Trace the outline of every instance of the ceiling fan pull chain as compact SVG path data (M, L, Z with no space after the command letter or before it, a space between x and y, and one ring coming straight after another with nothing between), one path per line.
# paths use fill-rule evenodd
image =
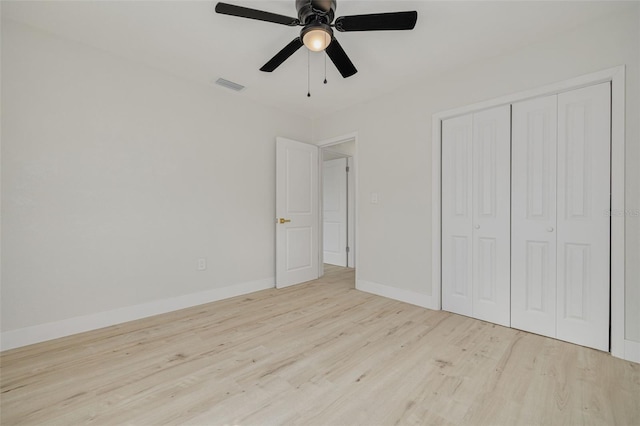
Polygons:
M324 84L327 84L326 71L327 70L326 65L326 58L327 56L325 52L324 57Z
M307 51L308 61L308 90L307 97L308 97L312 96L310 94L310 54L308 49Z

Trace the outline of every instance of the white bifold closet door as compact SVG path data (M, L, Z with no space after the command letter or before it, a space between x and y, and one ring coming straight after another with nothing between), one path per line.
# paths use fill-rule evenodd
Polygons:
M543 335L555 337L556 323L556 246L557 222L556 215L557 161L557 95L512 104L512 258L512 287L511 291L512 301L511 323L513 327Z
M610 245L610 89L610 82L513 105L512 154L512 326L518 328L605 351L609 349Z
M510 326L510 106L507 105L443 121L442 135L442 305L445 310L503 325Z

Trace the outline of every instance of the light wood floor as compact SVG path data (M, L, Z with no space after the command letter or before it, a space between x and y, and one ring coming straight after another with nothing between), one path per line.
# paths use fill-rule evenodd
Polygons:
M498 425L603 424L640 425L640 365L617 359L605 353L444 312L432 311L354 290L353 270L330 267L323 279L281 290L269 290L5 352L1 357L1 425L27 424L34 425L122 424L267 425L277 424L306 425L484 424Z

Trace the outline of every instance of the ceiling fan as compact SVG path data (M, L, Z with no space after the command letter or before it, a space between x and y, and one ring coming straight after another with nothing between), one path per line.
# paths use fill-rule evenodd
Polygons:
M410 11L344 16L338 17L333 23L336 6L336 0L296 0L295 3L298 14L298 18L291 17L225 3L217 3L215 9L216 13L292 26L303 26L300 35L293 40L264 65L259 70L266 72L272 72L294 53L304 45L310 50L319 52L324 50L344 78L354 75L357 70L333 34L333 28L341 32L392 30L410 30L414 28L417 20L417 11Z

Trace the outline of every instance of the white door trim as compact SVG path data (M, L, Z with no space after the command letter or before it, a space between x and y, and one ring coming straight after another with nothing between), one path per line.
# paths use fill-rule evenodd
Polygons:
M355 241L355 227L356 219L355 211L356 213L355 204L355 172L354 157L352 156L347 157L347 165L349 168L349 172L347 175L347 228L347 241L349 248L347 259L348 267L356 269L355 256L357 249Z
M625 283L625 246L624 223L625 189L625 65L615 67L607 69L542 87L474 104L437 113L432 116L432 277L432 309L441 310L441 125L443 120L465 114L489 108L542 96L555 94L605 82L611 82L612 105L611 138L611 311L611 354L617 357L632 360L632 353L625 354L625 303L624 299Z
M322 148L326 148L331 146L353 141L355 144L355 151L352 157L353 165L355 172L354 178L355 186L354 191L349 193L354 193L354 222L355 258L356 271L355 272L355 281L358 282L358 270L357 265L359 265L359 240L358 215L359 208L358 199L358 176L359 172L358 161L358 132L352 132L346 134L317 142L316 143L322 154ZM321 227L319 231L322 235L323 230L322 225L323 220L322 213L323 208L322 203L322 164L322 155L319 155L319 168L320 172L319 181L320 186L319 191L319 205L320 217L319 221ZM320 237L319 257L319 274L321 277L324 273L322 258L323 251L322 240Z

